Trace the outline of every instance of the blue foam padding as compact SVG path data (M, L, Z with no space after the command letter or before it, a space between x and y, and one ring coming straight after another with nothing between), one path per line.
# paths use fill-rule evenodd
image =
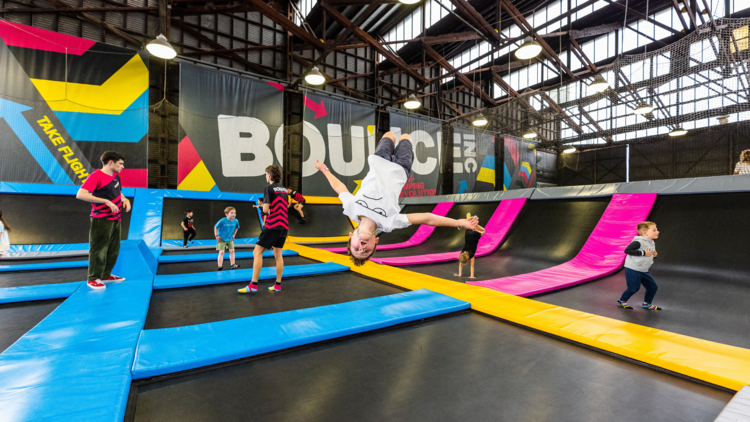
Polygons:
M216 260L218 256L218 251L214 253L198 254L170 255L163 255L158 257L158 263L164 263L190 262L199 261L207 261ZM253 254L252 250L247 252L235 252L235 259L253 259ZM299 254L295 251L289 250L282 250L282 256L296 256ZM273 257L273 251L266 251L262 254L264 258ZM226 252L224 257L225 261L229 259L229 252Z
M137 341L144 325L152 290L153 271L157 262L142 242L124 241L114 272L127 278L123 283L110 283L105 290L93 290L82 286L43 320L0 355L0 419L6 421L67 421L114 422L123 420L131 381L131 370Z
M166 289L232 283L252 280L253 269L245 269L243 270L219 271L183 274L165 275L157 275L154 279L154 289ZM289 266L284 266L283 278L349 271L349 267L334 263L321 263L317 264L313 264ZM276 275L276 267L265 267L260 270L259 280L271 279L275 279Z
M10 245L10 253L33 252L46 252L69 251L73 251L84 250L88 251L89 247L89 243L74 243L70 244L45 244L23 245Z
M30 271L54 269L81 268L88 267L88 260L83 261L54 262L44 263L26 264L4 265L0 265L0 272L21 271Z
M160 189L137 189L135 200L133 206L128 235L128 239L143 239L149 248L156 248L160 246L162 227L162 209L163 205L164 191Z
M163 252L163 249L159 248L150 248L150 250L153 255L157 260L158 263L158 258L160 257Z
M70 185L38 184L26 183L0 182L0 193L34 194L43 195L56 195L75 196L80 188L80 186ZM123 188L122 193L127 197L133 197L135 194L136 188Z
M189 246L205 246L210 245L215 246L218 242L214 239L205 239L201 240L194 240L192 244L189 244ZM162 247L182 247L184 240L162 240ZM258 238L241 238L239 239L235 239L234 243L237 245L246 245L255 244Z
M133 378L137 379L178 372L331 339L359 333L470 308L470 303L424 289L414 291L338 304L181 327L143 331L139 340L132 372Z
M0 288L0 304L53 299L66 298L73 294L84 282L81 281L77 282L63 283L55 284L27 286Z
M164 189L164 198L198 199L196 200L232 200L248 202L253 202L257 200L257 198L262 197L262 194L234 193L230 192L210 191L207 192L203 191L196 191L180 190Z

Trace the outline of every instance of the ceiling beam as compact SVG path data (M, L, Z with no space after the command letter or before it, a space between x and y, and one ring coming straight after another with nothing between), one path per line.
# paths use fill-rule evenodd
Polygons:
M240 48L227 49L211 50L202 50L190 52L185 52L181 53L181 56L186 56L217 55L222 55L227 53L231 53L247 51L267 50L268 49L276 50L286 48L286 45L278 45L266 46L260 45L262 46L251 46Z
M158 7L129 7L77 7L55 8L14 8L10 9L6 8L0 9L0 13L47 13L78 12L135 12L154 11L158 10Z
M141 49L143 46L143 42L131 36L120 29L86 12L69 12L64 9L69 9L69 6L64 3L60 0L48 0L48 2L56 6L61 12L70 13L79 19L84 20L116 35L124 40Z
M587 37L602 35L621 29L623 27L618 23L610 23L587 28L579 30L570 30L568 34L571 38L576 39Z
M485 20L481 14L477 12L475 8L466 0L450 0L460 14L476 26L476 28L480 31L487 41L496 46L500 44L501 40L500 34Z
M456 77L461 83L469 88L476 95L480 97L485 104L495 105L496 103L492 97L481 89L482 88L474 83L467 77L463 74L459 72L444 58L429 45L424 45L423 47L425 52L437 62L443 68L450 72L456 71L455 73Z
M608 4L614 5L624 10L627 10L628 13L638 17L644 19L653 24L674 34L683 34L679 31L678 31L671 27L649 18L649 17L642 13L624 5L612 0L605 0Z
M672 0L673 5L675 10L676 10L678 17L685 31L689 31L689 27L681 13L677 0Z
M293 35L321 51L325 50L325 44L316 37L297 25L292 21L262 0L246 0L251 4L257 7L260 12L266 17L270 19L277 24Z
M563 118L568 125L579 134L583 132L582 128L566 113L564 109L551 98L547 93L542 91L540 95L550 106L555 112Z

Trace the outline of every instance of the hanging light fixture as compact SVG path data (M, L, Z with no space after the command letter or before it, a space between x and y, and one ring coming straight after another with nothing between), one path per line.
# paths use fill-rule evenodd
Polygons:
M168 60L174 58L177 54L173 47L170 44L167 39L163 34L159 34L156 39L148 43L146 47L147 51L151 54L157 57Z
M563 153L564 154L568 154L576 152L577 150L574 146L570 146L570 147L564 150Z
M313 67L307 75L305 75L305 80L308 84L318 86L316 85L321 85L325 82L325 78L322 74L317 67Z
M604 91L609 88L609 83L600 75L602 74L597 74L592 82L588 85L588 89L589 93L599 93Z
M676 126L671 132L670 130L669 136L672 137L683 136L687 134L689 132L679 126Z
M537 134L532 129L528 129L523 135L523 138L526 139L533 139L537 137Z
M408 109L416 109L420 107L421 105L420 101L418 100L414 94L411 94L408 98L404 104L404 107Z
M515 55L518 59L525 60L535 57L540 53L542 49L541 45L530 37L526 37L522 45L516 50Z
M400 3L409 5L414 4L419 2L421 0L399 0Z
M643 115L651 113L654 109L654 108L651 104L644 102L640 102L633 111L633 113L639 115Z
M484 115L480 112L475 118L472 122L474 126L484 126L488 124L488 121Z

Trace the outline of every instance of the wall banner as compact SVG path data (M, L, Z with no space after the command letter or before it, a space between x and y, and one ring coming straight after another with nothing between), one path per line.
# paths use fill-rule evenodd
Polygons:
M504 163L503 190L521 189L528 188L535 188L537 183L536 172L536 156L537 152L535 143L525 141L509 136L504 136L504 143L505 150L504 159Z
M335 196L324 175L316 170L313 165L316 160L324 162L335 176L348 187L350 192L355 192L369 170L367 157L374 153L376 142L376 106L358 102L342 100L331 96L308 93L304 100L303 138L302 189L303 195L320 196Z
M409 197L432 196L438 194L438 186L441 167L440 163L442 135L442 122L422 115L411 113L407 113L389 107L390 121L390 130L399 138L403 132L410 134L415 152L415 156L411 176L401 192L401 197Z
M180 95L178 165L178 189L185 190L208 191L214 190L234 192L261 193L267 185L265 177L265 168L270 165L281 165L283 160L284 120L283 98L284 84L248 78L208 69L187 63L180 63Z
M484 130L463 126L453 126L453 192L458 194L491 191L495 191L495 133Z
M81 185L95 169L101 168L100 155L107 150L117 150L125 156L125 169L120 176L124 187L148 187L147 163L148 103L149 91L148 54L6 21L0 22L0 129L0 181L55 184Z

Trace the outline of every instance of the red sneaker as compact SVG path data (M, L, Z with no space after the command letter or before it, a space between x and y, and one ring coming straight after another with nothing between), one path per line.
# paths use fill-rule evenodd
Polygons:
M271 291L279 292L281 289L279 284L274 284L274 285L269 287L268 290Z
M108 277L100 280L102 281L100 282L120 282L125 281L125 278L117 276L113 274Z
M87 283L87 285L91 288L96 290L100 289L104 289L106 288L105 284L102 283L101 280L89 280Z

